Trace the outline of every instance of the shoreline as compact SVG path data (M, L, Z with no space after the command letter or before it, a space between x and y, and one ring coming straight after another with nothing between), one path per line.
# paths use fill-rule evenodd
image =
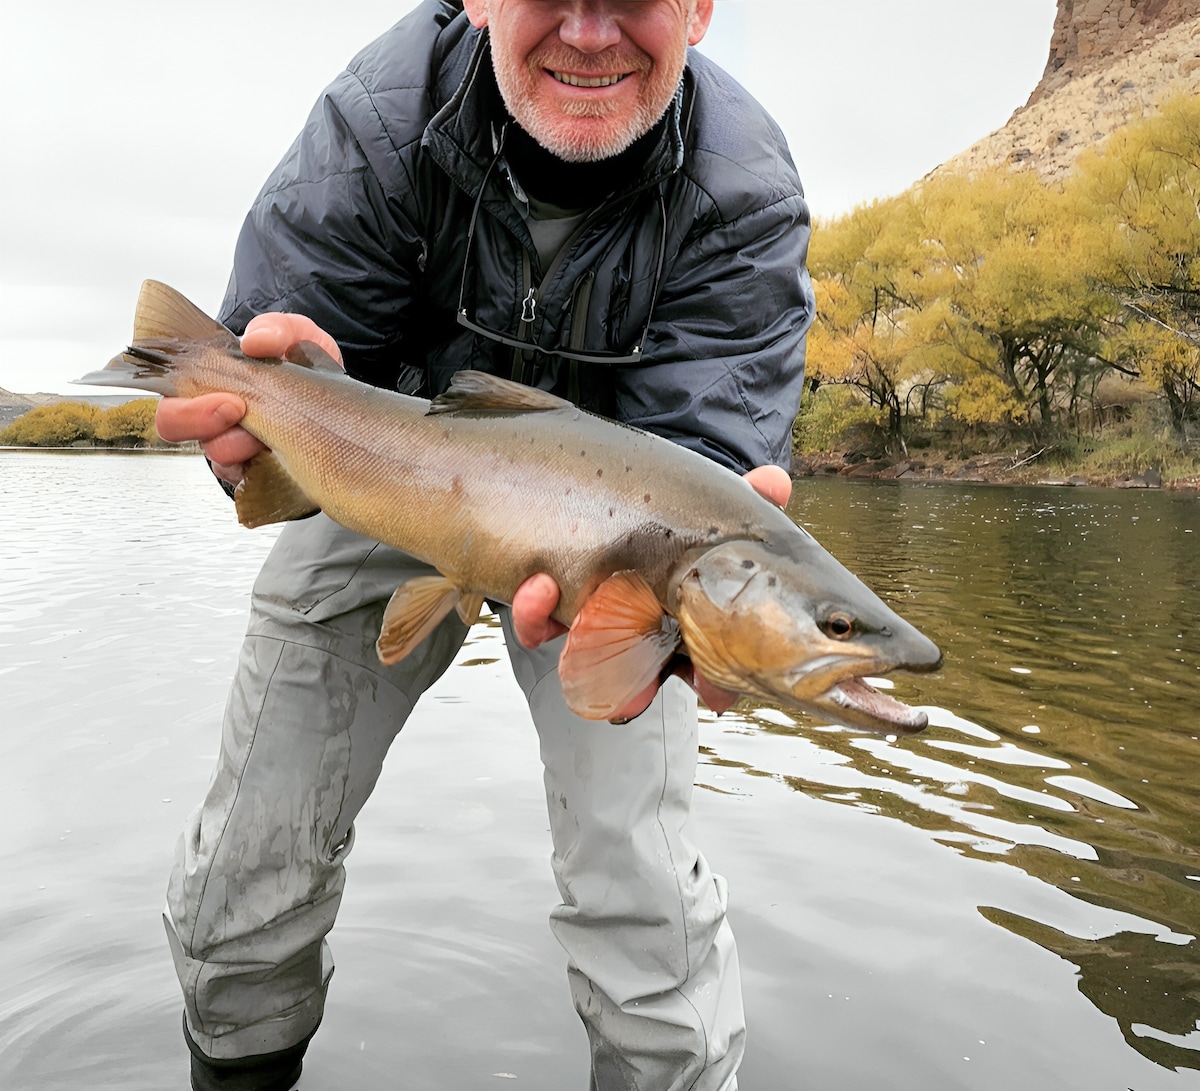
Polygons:
M0 452L29 452L83 454L133 453L140 454L160 454L173 455L202 453L199 444L189 442L167 446L138 446L132 447L97 445L36 446L28 445L0 445Z
M926 457L895 460L888 458L874 459L856 454L821 453L793 454L790 474L793 480L836 477L851 480L882 482L913 482L927 484L980 484L995 486L1081 487L1146 490L1185 493L1200 493L1200 478L1163 479L1158 469L1149 468L1137 474L1123 477L1077 473L1055 474L1039 471L1032 459L1016 460L1007 455L984 455L963 459L941 453L930 454ZM122 447L98 446L36 446L0 445L0 452L34 452L80 455L97 454L200 455L198 444L180 444L168 446Z
M1156 468L1150 467L1136 474L1125 476L1088 474L1080 472L1049 472L1036 466L1034 458L1021 459L1006 455L982 455L961 459L943 452L929 453L921 458L894 459L884 458L873 459L856 453L846 454L821 452L793 455L791 473L793 479L830 477L879 482L900 481L933 484L978 484L1002 486L1083 487L1163 491L1200 494L1200 477L1165 480Z

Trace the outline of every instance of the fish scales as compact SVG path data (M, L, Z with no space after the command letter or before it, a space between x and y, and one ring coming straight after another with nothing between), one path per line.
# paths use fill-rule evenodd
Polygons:
M675 445L649 444L644 433L612 426L574 407L516 415L479 413L429 416L427 401L377 390L367 399L353 380L288 364L254 365L254 382L237 381L237 363L224 367L217 361L206 381L213 388L239 394L248 403L244 427L276 452L308 496L336 521L431 563L461 587L509 601L519 584L534 572L548 572L567 590L555 616L568 625L595 587L613 572L636 567L664 602L670 568L688 549L740 537L795 533L795 525L732 472L722 472L700 500L693 487L696 456ZM446 512L446 518L430 519L430 512ZM761 525L748 518L748 505Z

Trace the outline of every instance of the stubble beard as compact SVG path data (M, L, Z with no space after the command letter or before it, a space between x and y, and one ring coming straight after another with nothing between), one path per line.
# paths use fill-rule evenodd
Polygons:
M502 58L493 49L493 65L501 96L510 114L535 141L559 158L572 163L595 162L618 155L653 128L664 114L674 96L682 71L683 53L676 72L656 68L645 54L618 57L613 54L596 54L581 63L580 54L550 56L549 51L532 53L524 62ZM606 73L616 70L633 70L627 78L640 80L641 88L634 108L625 113L618 104L604 101L554 102L539 94L538 89L546 70Z

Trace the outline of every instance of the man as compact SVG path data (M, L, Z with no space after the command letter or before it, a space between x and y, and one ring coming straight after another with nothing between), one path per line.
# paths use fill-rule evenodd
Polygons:
M804 267L809 216L780 131L731 78L694 52L712 17L712 0L428 0L358 57L326 93L254 205L241 234L223 316L250 355L270 356L307 337L342 359L349 374L380 386L437 395L457 370L471 366L554 391L586 407L659 433L745 473L764 494L785 502L791 423L798 406L812 297ZM184 993L193 1087L287 1091L320 1019L332 964L324 939L336 916L355 817L373 787L388 748L419 696L450 663L466 632L453 613L415 652L394 667L380 666L372 650L384 604L399 581L430 573L422 563L345 531L321 515L285 527L255 586L250 624L227 710L220 759L207 798L186 827L168 894L167 931ZM558 589L546 575L531 577L501 618L513 665L541 739L559 892L551 927L566 951L573 998L589 1033L595 1091L733 1090L744 1037L736 953L725 917L725 887L688 840L688 814L697 753L695 695L676 677L647 689L612 726L578 720L565 709L556 673L560 627L550 620ZM232 483L261 445L236 426L245 406L229 395L161 403L158 429L167 439L200 439L218 477ZM716 709L733 698L689 678Z

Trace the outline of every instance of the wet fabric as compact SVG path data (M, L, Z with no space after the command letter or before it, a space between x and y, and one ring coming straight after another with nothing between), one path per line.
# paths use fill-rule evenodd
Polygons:
M207 797L185 827L168 891L166 928L185 997L187 1033L199 1051L218 1061L283 1051L308 1038L320 1020L333 963L326 940L340 902L355 819L377 780L385 755L420 695L450 665L467 632L454 613L411 655L391 668L379 664L374 647L384 606L398 583L433 571L409 556L360 537L319 515L284 528L254 587L251 619L225 716L219 760ZM561 640L530 652L515 641L507 609L501 617L514 671L539 732L553 847L552 863L562 902L551 914L551 928L566 953L572 997L591 1041L594 1091L732 1091L745 1033L736 950L725 916L726 889L690 840L689 816L698 749L694 693L676 679L667 684L647 711L620 729L579 719L566 710L555 670Z

